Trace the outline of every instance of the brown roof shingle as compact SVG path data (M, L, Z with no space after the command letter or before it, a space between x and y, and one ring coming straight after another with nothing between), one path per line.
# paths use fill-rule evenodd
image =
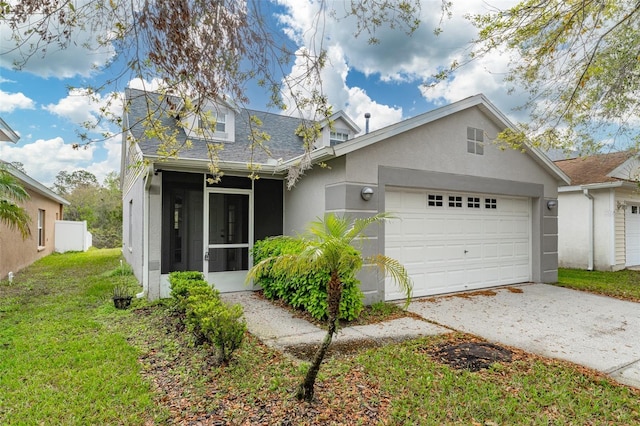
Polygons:
M628 151L616 152L585 157L580 157L573 159L561 160L554 162L562 171L570 177L571 181L571 185L579 185L620 181L621 179L615 178L608 176L613 170L638 153L637 149Z

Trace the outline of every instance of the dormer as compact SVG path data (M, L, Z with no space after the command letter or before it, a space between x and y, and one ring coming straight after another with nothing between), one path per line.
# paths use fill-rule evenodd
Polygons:
M338 144L343 143L354 138L360 131L359 127L342 111L338 111L322 123L322 129L321 136L314 146L317 148L328 146L334 146Z
M210 140L218 142L235 142L235 123L236 109L229 103L222 101L214 102L209 100L199 99L194 101L195 106L199 101L202 104L197 107L191 108L183 107L184 115L181 119L186 134L188 138L193 139ZM200 110L196 113L194 110Z

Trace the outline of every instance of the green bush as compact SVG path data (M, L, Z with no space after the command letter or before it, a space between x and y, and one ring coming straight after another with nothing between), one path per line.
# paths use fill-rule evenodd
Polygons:
M193 333L196 344L210 343L215 348L220 362L227 363L231 358L232 354L242 343L246 329L246 324L243 318L243 311L240 305L229 306L220 299L218 291L210 286L200 272L172 272L169 277L172 297L188 329Z
M203 340L212 344L216 348L218 356L220 362L225 363L231 359L232 354L242 343L246 329L246 323L242 317L243 313L242 309L240 305L228 305L218 298L207 298L200 295L196 296L191 296L187 316L188 326L197 336L201 336Z
M329 271L324 271L314 267L310 264L309 271L305 274L294 274L283 271L275 271L269 267L255 282L262 287L265 297L272 299L279 299L296 308L304 309L315 318L321 320L326 319L328 306L326 286L330 278ZM342 271L343 281L343 291L340 306L339 318L350 321L358 317L363 308L363 295L360 289L360 281L355 277L357 270ZM273 237L256 242L252 250L253 258L256 263L268 258L285 255L295 255L301 252L304 245L299 241L290 237Z
M195 293L200 294L205 294L211 297L217 297L219 292L211 287L207 281L196 279L192 279L176 278L170 276L170 280L171 294L176 304L180 310L185 311L188 303L188 298Z

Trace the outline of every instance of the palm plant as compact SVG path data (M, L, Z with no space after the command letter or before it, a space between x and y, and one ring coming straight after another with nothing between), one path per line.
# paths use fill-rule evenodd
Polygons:
M340 302L342 295L342 283L349 274L355 274L362 267L363 263L376 265L386 274L390 275L406 294L408 303L411 295L412 283L405 268L396 260L381 254L364 259L358 249L354 250L355 240L365 238L364 231L369 225L392 218L389 214L382 213L366 218L360 218L353 220L330 213L310 224L307 234L299 237L305 248L298 254L287 254L264 259L253 267L248 274L248 280L258 277L268 269L275 271L287 271L291 273L304 273L314 266L330 272L330 278L327 284L328 312L328 331L316 353L303 382L298 386L297 395L299 400L312 401L314 394L314 385L320 366L337 330Z
M25 240L30 234L29 224L31 220L28 214L24 208L20 207L17 203L22 202L29 199L29 195L26 191L20 184L17 179L10 174L6 169L0 167L0 222L4 223L11 229L17 229Z

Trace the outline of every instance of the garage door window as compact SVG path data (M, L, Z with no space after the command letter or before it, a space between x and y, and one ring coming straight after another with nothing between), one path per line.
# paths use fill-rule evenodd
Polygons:
M429 194L428 197L428 206L433 207L442 207L443 205L443 195Z
M475 209L479 209L480 207L480 198L478 197L468 197L467 200L467 207L470 208Z
M497 200L494 198L486 198L485 201L485 209L496 209L497 207Z
M639 210L638 212L638 206L631 206L631 213L634 214L638 214Z
M449 200L448 205L450 207L458 208L462 208L462 196L449 196L448 199Z

